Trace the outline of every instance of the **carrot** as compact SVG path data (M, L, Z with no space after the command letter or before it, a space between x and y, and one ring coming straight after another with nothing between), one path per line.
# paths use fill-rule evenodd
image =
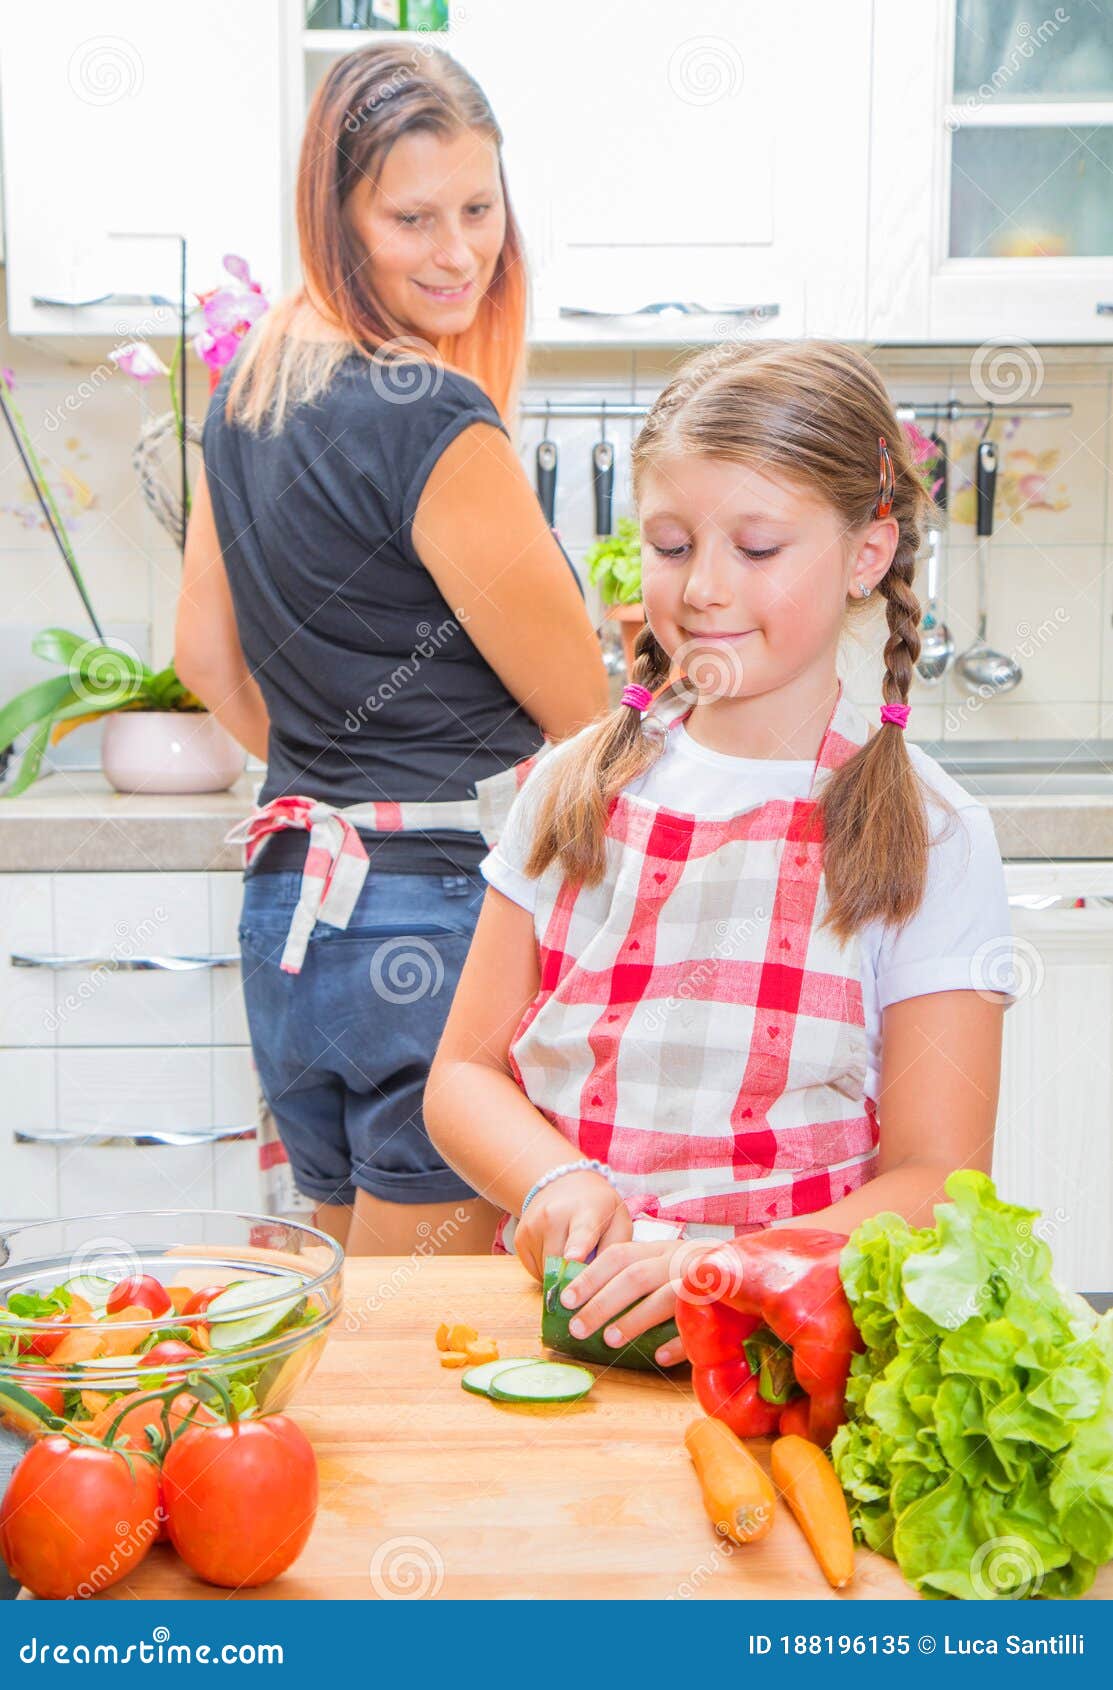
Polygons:
M464 1351L469 1361L474 1362L495 1361L499 1360L499 1348L494 1338L476 1338L474 1342L464 1345Z
M448 1349L441 1351L439 1359L442 1367L451 1368L459 1368L470 1365L472 1359L466 1352Z
M124 1323L137 1320L150 1322L150 1311L143 1306L136 1303L107 1316L101 1323L103 1334L101 1353L112 1356L129 1354L135 1351L143 1340L151 1335L150 1325L137 1326Z
M838 1590L850 1581L854 1571L854 1549L852 1529L844 1493L830 1461L824 1451L809 1440L795 1435L778 1438L772 1445L771 1460L773 1478L797 1520L828 1582Z
M98 1332L78 1329L68 1334L51 1352L50 1361L52 1366L61 1367L82 1362L105 1352L105 1338Z
M179 1314L183 1313L186 1306L194 1294L190 1287L171 1285L166 1287L167 1293L171 1300L172 1307L175 1313Z
M763 1538L771 1530L775 1508L775 1491L768 1477L737 1436L723 1421L711 1416L690 1423L685 1432L685 1443L700 1481L705 1509L716 1529L743 1546Z

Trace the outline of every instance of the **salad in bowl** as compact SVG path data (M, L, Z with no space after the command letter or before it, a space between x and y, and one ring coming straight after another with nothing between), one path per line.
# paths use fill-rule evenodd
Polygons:
M167 1209L33 1223L0 1232L0 1429L24 1438L40 1437L66 1423L97 1436L127 1411L126 1399L180 1383L198 1397L229 1397L240 1417L276 1412L285 1406L316 1365L341 1305L343 1250L328 1234L288 1220L230 1212Z

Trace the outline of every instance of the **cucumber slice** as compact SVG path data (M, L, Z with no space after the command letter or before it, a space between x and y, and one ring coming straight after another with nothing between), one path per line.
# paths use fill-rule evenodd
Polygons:
M209 1341L214 1351L229 1351L248 1346L264 1338L282 1323L305 1300L300 1292L274 1300L278 1281L242 1281L227 1288L209 1304L206 1315L209 1326ZM290 1277L289 1284L299 1283ZM258 1307L265 1301L267 1307Z
M491 1381L488 1391L491 1400L524 1403L557 1403L578 1400L589 1392L594 1382L594 1377L587 1369L566 1363L536 1361L512 1369Z
M103 1312L115 1282L95 1275L79 1275L64 1282L62 1288L74 1295L80 1296L89 1303L95 1312Z
M538 1358L519 1357L496 1360L474 1366L462 1375L461 1382L464 1389L475 1394L488 1396L490 1383L502 1372L525 1365L534 1365Z
M667 1369L655 1360L656 1350L679 1335L674 1318L659 1324L617 1349L606 1344L602 1329L583 1339L572 1337L568 1326L577 1311L566 1308L560 1300L561 1294L587 1264L554 1256L545 1259L543 1294L541 1340L547 1347L579 1359L603 1365L667 1373L684 1362L673 1363Z

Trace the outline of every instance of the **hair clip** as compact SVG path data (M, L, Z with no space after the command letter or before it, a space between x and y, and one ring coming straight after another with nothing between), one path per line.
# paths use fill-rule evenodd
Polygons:
M875 514L878 519L886 517L891 513L895 491L895 476L891 457L884 437L879 435L879 485L880 489Z

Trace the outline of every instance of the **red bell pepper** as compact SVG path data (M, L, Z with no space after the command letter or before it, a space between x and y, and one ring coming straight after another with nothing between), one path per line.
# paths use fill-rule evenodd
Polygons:
M839 1277L839 1259L847 1236L814 1229L776 1228L745 1235L714 1247L689 1263L677 1298L676 1321L692 1368L695 1392L704 1412L720 1418L741 1437L796 1433L825 1448L844 1419L845 1386L853 1353L864 1349Z

